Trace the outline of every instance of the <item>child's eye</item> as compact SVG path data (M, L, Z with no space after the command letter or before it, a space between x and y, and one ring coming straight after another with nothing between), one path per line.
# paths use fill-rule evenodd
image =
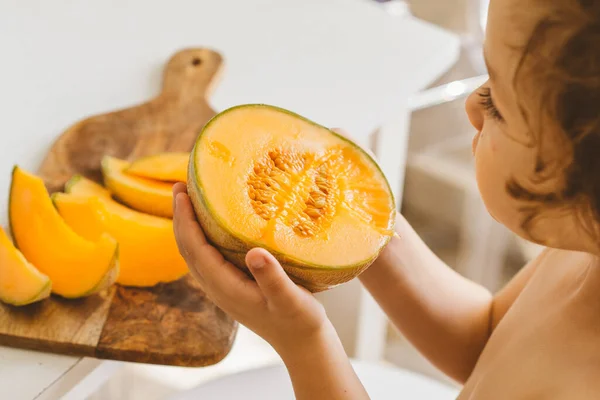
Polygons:
M499 121L504 121L502 116L496 107L493 101L491 94L491 89L487 87L483 87L479 89L478 94L481 99L480 103L491 117Z

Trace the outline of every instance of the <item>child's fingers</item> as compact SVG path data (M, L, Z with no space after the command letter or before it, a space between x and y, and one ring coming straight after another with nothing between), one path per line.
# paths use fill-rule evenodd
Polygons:
M206 240L202 231L195 220L192 224L188 215L185 215L185 203L189 201L187 198L187 193L183 191L179 184L175 184L173 190L174 195L173 204L174 211L173 224L176 242L180 253L185 260L191 273L199 282L204 290L204 280L199 270L195 265L194 256L192 249L197 246L202 246L206 244ZM193 236L194 240L190 240ZM177 203L180 203L178 208Z
M220 306L229 310L240 308L236 302L243 304L262 301L262 297L255 283L243 272L225 260L221 253L208 243L204 234L197 221L189 198L186 193L178 193L175 200L174 227L176 240L181 253L193 274L200 282L208 296ZM236 296L231 296L232 292Z
M206 246L207 242L204 234L196 220L189 197L186 192L179 191L175 193L178 188L176 184L174 187L174 211L173 224L177 243L182 254L186 260L192 261L194 255L193 251Z
M293 305L301 294L301 290L288 276L278 261L270 253L263 249L256 248L249 251L246 256L246 262L260 289L268 302L276 306L280 306Z
M186 193L187 195L187 188L185 184L181 182L177 182L179 183L175 183L172 190L173 190L173 210L175 210L175 202L176 198L179 193Z

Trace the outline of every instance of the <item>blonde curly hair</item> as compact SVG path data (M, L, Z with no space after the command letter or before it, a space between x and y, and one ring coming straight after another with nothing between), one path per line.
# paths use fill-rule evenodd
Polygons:
M537 3L544 9L543 17L538 19L526 44L520 49L521 57L515 73L513 84L519 98L519 108L530 129L530 140L527 144L538 149L537 162L528 182L518 182L514 179L507 182L507 190L513 197L524 201L523 211L527 214L522 226L527 232L540 216L540 208L550 206L570 212L576 212L584 229L600 239L600 0L541 0ZM540 190L540 184L557 176L556 171L565 171L560 177L560 190ZM543 151L552 146L559 151Z

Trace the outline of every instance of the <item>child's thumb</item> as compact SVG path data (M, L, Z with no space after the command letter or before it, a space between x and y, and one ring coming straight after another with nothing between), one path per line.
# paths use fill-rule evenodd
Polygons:
M293 299L299 289L285 272L283 268L273 255L263 249L256 248L249 251L246 256L246 263L266 299L276 304L284 304Z

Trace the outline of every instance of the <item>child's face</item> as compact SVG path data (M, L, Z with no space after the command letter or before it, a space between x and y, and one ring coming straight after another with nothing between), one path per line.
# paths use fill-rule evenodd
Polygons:
M491 0L484 48L484 52L488 67L489 79L477 92L472 94L467 101L466 107L469 119L478 132L473 141L477 181L483 200L492 216L517 234L527 237L522 227L526 215L520 210L523 204L511 197L507 190L507 184L513 180L526 183L531 181L534 174L539 146L530 146L531 132L518 104L525 109L529 108L528 101L521 92L518 101L514 88L513 81L523 50L535 21L535 10L515 22L515 14L524 7L534 7L529 0ZM527 94L533 104L536 95L533 91ZM558 185L557 179L546 182L542 185Z

